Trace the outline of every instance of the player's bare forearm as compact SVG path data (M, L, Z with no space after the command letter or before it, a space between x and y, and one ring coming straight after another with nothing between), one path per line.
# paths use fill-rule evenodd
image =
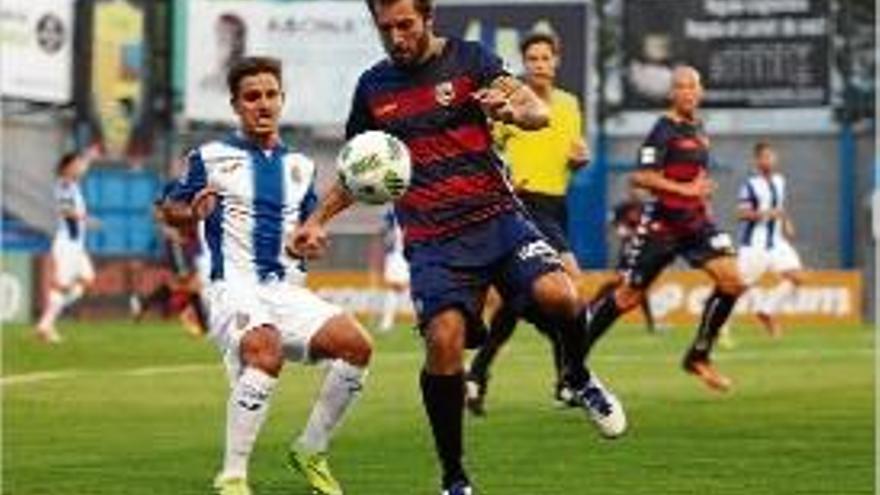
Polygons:
M350 193L337 181L319 203L314 211L310 216L308 222L316 222L320 225L324 225L337 215L352 205L354 200Z

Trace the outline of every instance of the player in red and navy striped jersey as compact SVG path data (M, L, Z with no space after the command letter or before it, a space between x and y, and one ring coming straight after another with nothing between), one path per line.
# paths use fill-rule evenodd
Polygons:
M616 289L600 295L591 304L591 317L588 335L588 348L592 346L620 315L637 306L644 297L649 286L661 272L679 256L706 272L715 281L715 288L707 300L696 336L683 361L684 370L697 376L714 389L727 390L731 384L728 378L718 373L711 365L710 354L718 333L745 287L736 265L735 251L730 236L717 228L711 216L709 201L716 184L708 177L709 141L697 112L702 93L700 75L693 67L681 66L673 72L670 109L657 122L639 151L638 168L631 178L634 186L650 190L655 200L646 204L636 232L625 241L619 263L622 282Z
M558 329L566 349L567 377L589 415L605 436L618 436L626 429L621 404L582 366L585 349L584 308L579 304L574 285L562 268L559 255L529 221L505 177L501 160L493 151L488 119L499 120L532 130L546 126L549 112L541 100L528 88L503 69L500 60L477 43L434 35L432 0L367 0L388 57L364 73L358 82L347 127L348 137L369 129L385 131L405 141L414 162L411 186L394 207L404 233L406 254L411 268L411 291L420 326L426 342L426 358L421 377L423 400L443 470L442 495L464 495L473 493L462 463L462 421L464 402L463 352L467 339L480 327L482 300L489 285L496 285L508 304L531 308ZM296 253L319 256L326 238L324 224L354 201L338 183L321 201L316 211L289 241Z

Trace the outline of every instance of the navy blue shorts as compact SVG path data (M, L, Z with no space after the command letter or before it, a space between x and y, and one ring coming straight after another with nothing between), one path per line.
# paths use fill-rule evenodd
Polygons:
M531 302L533 282L545 273L562 269L562 263L557 252L531 222L518 212L509 212L471 227L451 238L408 245L407 252L411 273L411 292L420 328L424 330L433 317L451 307L456 307L464 313L469 329L483 329L481 315L486 292L490 284L495 286L507 304L512 304L514 309L520 310Z

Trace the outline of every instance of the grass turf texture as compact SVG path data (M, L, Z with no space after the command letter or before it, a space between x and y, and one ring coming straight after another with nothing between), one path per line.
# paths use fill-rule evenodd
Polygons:
M718 367L735 379L735 391L727 396L713 393L679 369L679 360L693 329L677 328L663 336L651 336L634 327L619 326L598 346L593 367L624 401L630 420L630 433L616 441L601 440L579 410L556 410L551 404L551 367L547 345L530 327L521 327L494 367L486 418L467 420L468 467L480 495L523 494L712 494L870 494L874 488L874 334L867 328L796 328L774 342L754 328L737 329L735 349L717 352ZM61 322L66 341L55 348L38 343L24 327L3 328L3 495L207 494L221 457L227 382L212 343L189 337L174 323ZM420 403L417 376L422 354L420 341L403 327L389 335L380 335L366 391L334 441L331 460L334 471L350 495L427 495L439 492L432 443ZM322 374L315 368L287 367L251 463L251 483L257 495L307 494L301 480L282 466L286 442L304 423Z

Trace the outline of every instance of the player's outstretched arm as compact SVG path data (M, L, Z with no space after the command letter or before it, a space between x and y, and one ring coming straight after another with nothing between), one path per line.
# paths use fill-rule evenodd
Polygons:
M354 203L354 199L342 185L337 181L318 203L315 209L309 217L291 233L287 240L286 248L293 256L312 259L322 256L326 249L328 241L325 226L331 219L349 207Z

